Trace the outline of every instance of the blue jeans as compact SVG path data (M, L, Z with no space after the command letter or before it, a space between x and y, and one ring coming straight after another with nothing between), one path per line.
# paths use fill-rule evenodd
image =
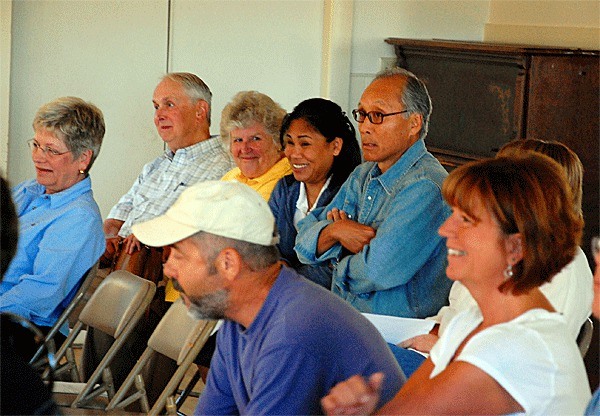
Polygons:
M394 344L388 343L388 345L404 373L408 379L416 370L426 359L425 357L415 351L406 349L398 346Z

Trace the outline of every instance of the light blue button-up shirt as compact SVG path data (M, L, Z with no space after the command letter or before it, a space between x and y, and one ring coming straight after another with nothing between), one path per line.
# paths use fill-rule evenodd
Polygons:
M88 177L65 190L54 194L45 194L45 187L32 180L21 183L13 189L13 196L19 220L19 238L17 252L0 285L0 312L11 312L21 316L40 326L52 326L74 294L74 290L86 271L94 265L104 251L105 245L100 211L93 197L90 178Z
M383 174L376 163L368 162L357 167L328 206L315 210L301 222L295 248L301 262L308 264L330 262L334 265L332 291L348 301L362 312L421 318L433 315L447 303L451 282L445 275L446 251L444 240L438 235L438 229L450 214L450 210L441 195L441 185L447 173L438 161L427 151L423 141L419 140L408 149L399 160ZM317 258L317 243L321 230L331 223L326 217L326 213L335 207L345 211L354 221L376 228L376 236L358 254L350 254L338 243Z

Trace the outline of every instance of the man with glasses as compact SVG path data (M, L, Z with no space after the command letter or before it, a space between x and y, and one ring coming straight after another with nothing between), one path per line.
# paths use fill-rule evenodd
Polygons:
M431 111L431 100L424 84L413 74L397 67L380 73L365 90L353 115L359 125L365 162L351 174L329 206L315 210L301 223L295 249L301 261L308 264L327 262L333 269L332 291L348 301L362 312L408 317L422 318L433 315L446 303L451 283L445 274L447 248L437 230L451 212L441 197L441 185L447 173L438 161L427 151L424 143Z

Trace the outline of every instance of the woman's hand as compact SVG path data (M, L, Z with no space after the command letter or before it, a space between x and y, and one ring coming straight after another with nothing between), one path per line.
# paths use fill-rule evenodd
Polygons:
M371 414L375 409L379 400L384 374L379 372L370 376L368 381L360 376L356 375L343 382L339 383L331 389L328 395L321 399L321 405L324 411L328 415L360 415Z
M397 345L403 348L412 348L421 352L425 353L429 353L439 338L438 336L430 333L416 336L408 339Z

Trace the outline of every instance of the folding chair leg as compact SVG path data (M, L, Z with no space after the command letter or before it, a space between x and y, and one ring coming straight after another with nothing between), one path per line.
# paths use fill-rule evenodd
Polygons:
M163 391L157 399L149 413L150 416L156 416L160 414L166 405L168 397L172 396L175 391L180 384L183 378L189 367L189 362L188 365L180 365L170 380L167 384Z
M190 394L195 386L201 378L201 373L198 368L194 374L191 380L177 398L175 402L176 408L178 411L182 405Z
M140 393L140 401L143 412L147 414L149 412L150 408L146 393L145 384L143 380L143 378L139 373L135 378L135 385L137 389Z
M106 389L109 400L109 401L114 397L115 393L114 383L112 375L110 368L109 369L108 367L103 370L102 377L103 382Z
M147 348L130 372L128 376L114 396L110 401L106 409L107 411L115 409L123 409L130 404L138 400L142 401L141 406L144 407L144 398L147 407L143 412L148 413L149 409L149 405L146 397L145 386L143 379L140 375L140 373L152 354L151 350ZM128 396L129 391L135 383L136 388L136 392ZM135 377L131 376L136 373Z
M165 408L167 416L168 415L176 415L178 414L175 402L173 396L169 396L167 399Z
M66 352L66 357L70 367L70 373L71 379L75 382L79 382L81 381L79 375L77 367L74 353L73 349L69 348Z

